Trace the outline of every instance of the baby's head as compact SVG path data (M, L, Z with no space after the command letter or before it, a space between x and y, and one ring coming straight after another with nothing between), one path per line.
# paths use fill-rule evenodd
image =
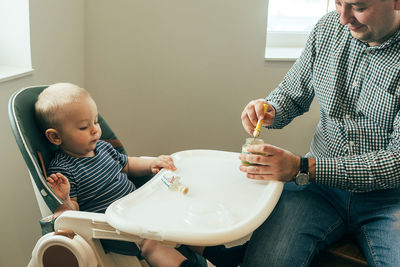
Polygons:
M64 152L74 157L85 157L94 155L94 149L97 142L101 135L101 130L98 121L98 114L96 105L94 101L86 90L70 83L58 83L50 86L44 90L39 96L35 106L35 114L41 129L44 133L47 139L52 143L59 146Z
M45 131L49 128L59 128L63 123L64 118L60 116L70 104L78 102L82 98L86 97L90 97L89 93L84 89L72 84L68 83L58 83L50 86L41 92L35 105L35 109L36 117L40 125L41 130Z

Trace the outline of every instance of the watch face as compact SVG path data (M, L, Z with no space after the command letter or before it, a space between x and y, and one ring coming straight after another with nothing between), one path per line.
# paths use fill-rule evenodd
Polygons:
M309 181L309 175L306 173L299 173L296 177L295 181L297 185L306 185Z

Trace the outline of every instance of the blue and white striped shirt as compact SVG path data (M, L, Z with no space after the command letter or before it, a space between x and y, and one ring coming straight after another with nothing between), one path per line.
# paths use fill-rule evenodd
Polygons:
M310 36L301 57L297 60L280 85L265 99L276 108L276 118L271 128L281 128L291 122L295 117L307 112L315 96L320 106L320 118L308 155L316 158L316 182L354 192L363 192L400 187L400 33L400 29L388 40L379 46L369 47L368 44L352 37L348 28L340 24L338 15L335 11L326 15L317 23Z
M76 197L81 211L85 211L103 213L110 204L116 200L134 191L135 187L133 183L128 179L127 174L121 171L126 165L128 159L126 155L120 153L113 148L109 143L99 140L95 149L95 156L91 157L74 158L66 154L60 150L57 151L49 166L49 174L51 174L59 172L67 177L71 185L70 194L71 198Z

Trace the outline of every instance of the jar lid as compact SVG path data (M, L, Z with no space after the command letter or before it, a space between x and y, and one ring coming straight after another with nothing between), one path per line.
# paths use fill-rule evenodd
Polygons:
M255 138L256 139L252 138L246 138L245 144L248 145L253 145L264 144L264 140L263 139Z

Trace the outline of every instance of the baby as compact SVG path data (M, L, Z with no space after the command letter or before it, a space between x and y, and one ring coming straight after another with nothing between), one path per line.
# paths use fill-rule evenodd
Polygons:
M172 157L163 155L153 159L147 159L136 157L129 157L118 152L107 142L100 140L101 130L98 120L98 113L96 104L87 91L75 85L67 83L57 83L46 88L39 96L35 106L35 114L41 128L48 140L59 148L55 154L49 165L47 182L60 199L64 202L54 213L54 218L66 210L76 210L103 213L112 202L134 191L135 186L131 179L157 173L164 167L176 171ZM160 246L157 242L150 240L144 240L140 245L143 256L154 266L178 266L202 266L195 262L187 260L184 256L174 249ZM203 254L218 266L237 266L239 262L231 260L244 253L244 247L228 249L222 246L199 248L195 247L191 249Z
M35 106L36 117L47 139L59 147L47 170L51 174L47 179L49 184L57 195L65 202L57 211L56 217L62 210L70 209L104 213L107 207L116 200L132 192L136 188L131 179L156 173L162 168L176 170L171 156L160 156L154 159L145 159L137 157L128 157L118 152L107 142L100 140L101 130L98 120L98 113L96 104L87 91L75 85L66 83L60 83L49 86L39 96Z

